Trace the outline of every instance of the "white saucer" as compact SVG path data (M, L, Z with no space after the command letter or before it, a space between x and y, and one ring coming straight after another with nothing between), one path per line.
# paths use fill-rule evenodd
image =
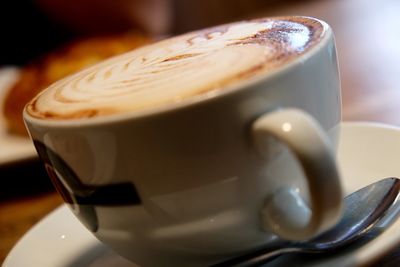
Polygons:
M130 267L138 266L120 257L99 242L73 216L66 206L61 206L32 228L17 244L10 253L3 264L3 267L37 266L46 267ZM366 185L383 178L396 176L400 177L399 159L400 155L400 128L391 127L386 125L359 123L343 123L342 132L338 156L344 179L344 186L347 193L352 192ZM360 266L379 258L400 243L400 220L390 227L381 235L363 247L340 253L334 256L326 256L315 259L291 261L283 257L283 262L276 261L266 266L316 266L333 267Z
M14 67L4 67L0 69L0 149L0 166L9 164L37 157L36 151L30 139L26 137L19 136L11 134L7 131L4 117L3 116L3 102L8 89L16 82L19 76L19 70Z

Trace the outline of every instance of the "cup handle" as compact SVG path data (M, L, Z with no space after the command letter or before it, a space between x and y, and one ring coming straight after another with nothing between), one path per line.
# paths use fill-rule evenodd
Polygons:
M274 203L280 203L280 215L276 216L276 209L270 209L272 200L269 198L265 204L264 210L265 226L270 229L280 237L291 240L304 240L310 238L334 225L340 217L342 205L342 191L339 174L336 164L334 155L328 138L315 119L302 110L296 109L288 108L267 113L263 115L254 122L252 126L252 132L255 144L260 153L266 152L263 143L265 144L266 138L274 137L287 145L297 158L307 180L310 194L310 203L311 213L308 208L308 214L306 222L300 225L295 223L289 224L282 221L285 216L283 213L294 212L298 215L301 213L301 207L304 207L301 197L293 190L275 192L272 198L279 199ZM286 217L293 219L293 214ZM292 207L297 204L300 207ZM291 203L295 203L290 207Z

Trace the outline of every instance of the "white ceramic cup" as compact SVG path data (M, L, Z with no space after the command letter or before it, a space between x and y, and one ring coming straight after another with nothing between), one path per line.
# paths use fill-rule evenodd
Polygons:
M57 121L34 118L25 111L24 116L30 134L54 184L79 219L102 241L127 258L144 266L204 266L241 252L250 251L279 237L294 240L305 240L332 226L340 216L342 193L335 155L341 111L340 84L333 33L327 24L321 22L324 28L323 36L314 47L294 60L260 77L239 83L209 98L186 102L142 114L132 113L92 119Z

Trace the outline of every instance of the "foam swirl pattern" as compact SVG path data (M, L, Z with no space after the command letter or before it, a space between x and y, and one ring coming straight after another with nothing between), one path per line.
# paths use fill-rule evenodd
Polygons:
M189 33L153 44L110 59L59 81L53 84L28 104L26 108L27 113L35 118L56 120L79 119L131 112L147 111L156 107L172 105L189 100L212 97L222 90L230 90L228 86L278 68L296 58L315 45L324 34L324 25L319 21L307 18L276 18L240 22Z

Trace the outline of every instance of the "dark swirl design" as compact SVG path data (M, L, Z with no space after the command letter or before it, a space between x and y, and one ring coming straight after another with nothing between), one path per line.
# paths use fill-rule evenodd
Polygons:
M308 18L276 18L274 19L263 19L230 24L190 33L159 42L110 59L57 82L51 86L27 105L27 113L35 118L52 119L75 119L148 110L156 107L175 104L197 97L207 98L215 96L220 91L239 81L276 69L299 56L312 47L322 38L326 28L324 24L316 20Z

